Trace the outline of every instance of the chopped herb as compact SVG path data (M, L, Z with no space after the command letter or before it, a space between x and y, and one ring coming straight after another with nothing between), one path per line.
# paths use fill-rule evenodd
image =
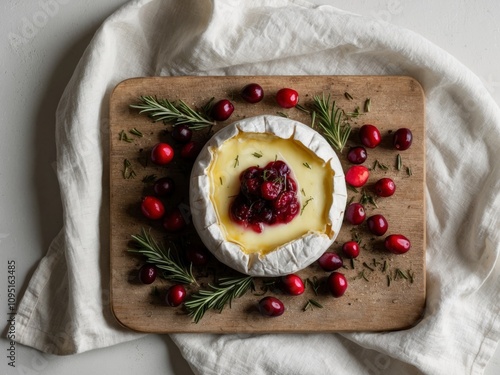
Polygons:
M387 269L387 262L385 259L383 264L382 271L383 272L385 273Z
M352 240L358 243L358 245L361 245L362 243L362 239L359 233L355 231L352 231L351 234Z
M407 275L402 271L398 268L396 268L395 273L395 279L399 277L406 279L408 279Z
M149 175L146 175L142 180L142 182L146 184L150 184L154 182L156 180L157 176L153 174Z
M352 269L356 269L355 268L354 258L350 258L350 264Z
M223 185L223 181L222 177L219 177L220 185Z
M371 271L375 271L374 268L373 268L370 266L365 262L363 262L363 266L367 268Z
M392 278L391 277L390 275L385 276L387 277L387 286L389 287L391 283Z
M349 100L353 100L353 99L352 95L347 92L344 92L344 94L345 98Z
M370 112L371 104L371 100L372 99L368 98L365 100L364 107L364 112Z
M320 303L313 299L309 299L305 306L304 305L303 311L312 310L313 308L313 306L319 308L323 308L323 304L322 306Z
M348 112L344 113L347 114L345 115L351 118L356 118L363 114L361 112L360 114L360 109L357 105L353 112Z
M303 163L303 164L306 168L311 169L311 166L306 162Z
M239 164L239 155L237 155L235 159L234 166L235 169Z
M304 204L301 209L300 215L302 215L303 212L306 207L311 200L313 200L313 197L309 197L304 203Z
M124 168L122 174L124 179L130 179L135 177L136 175L135 171L133 170L130 162L128 159L124 159Z
M122 130L119 134L119 139L120 141L124 141L130 143L134 141L128 137L124 130Z
M305 197L306 194L304 188L301 188L301 192L303 196L304 195Z
M348 184L347 183L347 188L352 191L356 193L360 192L354 187Z
M289 117L286 113L282 112L276 112L278 116L284 117L285 118L289 118Z
M412 171L410 167L407 167L406 169L408 177L409 176L413 175L412 174Z
M312 278L307 278L306 280L306 284L310 285L313 290L315 295L318 295L319 289L321 284L316 276L315 276L311 279Z
M389 169L390 168L386 165L381 163L377 160L375 160L373 166L371 170L375 170L377 167L378 165L379 169L380 169L385 171Z
M349 205L353 202L354 198L354 196L351 196L350 200L348 201L347 205Z
M414 280L414 273L410 271L412 270L408 270L407 273L408 274L410 283L413 284Z
M143 133L139 131L139 130L134 127L133 129L129 130L130 133L139 137L143 137Z
M359 272L356 278L360 279L364 279L365 281L369 282L369 280L366 276L364 268L361 272Z
M253 156L257 158L261 158L263 155L264 154L260 151L258 152L256 152L252 153Z
M401 154L397 154L396 161L396 167L398 171L401 170L402 166L402 159L400 155Z
M378 206L373 196L367 193L365 189L362 190L362 195L359 202L364 205L366 205L368 202L377 208L378 208Z

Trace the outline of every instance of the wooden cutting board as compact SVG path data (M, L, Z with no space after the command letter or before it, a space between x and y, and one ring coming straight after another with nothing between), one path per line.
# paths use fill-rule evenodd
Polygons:
M110 223L111 304L114 315L122 325L137 331L164 333L197 332L233 333L371 331L404 329L417 324L425 308L426 281L425 276L425 205L424 195L425 167L424 96L421 86L413 78L401 76L241 76L237 77L158 77L129 79L119 84L113 92L110 101ZM177 183L176 195L167 201L167 206L188 205L188 181L191 164L177 159L166 167L158 167L147 161L150 149L160 140L169 141L171 126L153 122L128 106L137 103L140 96L150 95L175 101L181 99L193 107L200 107L213 97L217 100L227 97L234 102L235 110L230 119L214 127L213 131L241 118L264 114L284 115L311 125L310 116L297 108L281 109L275 104L274 95L282 87L292 87L300 93L300 104L307 107L314 95L330 94L337 104L347 112L354 112L358 106L361 115L351 121L353 129L348 145L357 145L357 128L366 123L375 124L381 131L384 140L376 149L368 149L368 160L363 164L372 169L367 189L378 179L387 176L395 181L398 190L392 197L375 199L377 206L366 204L367 215L382 213L389 222L389 233L402 233L412 241L412 249L404 255L388 254L383 248L383 239L371 235L364 224L357 227L345 223L330 250L340 252L341 244L357 236L362 242L362 253L352 263L346 258L342 270L350 285L342 298L332 298L325 288L320 288L317 296L309 285L301 296L288 296L278 290L267 291L266 295L274 295L284 302L287 310L281 317L267 318L260 315L256 308L265 280L256 278L256 292L249 292L221 312L209 311L197 325L188 317L182 307L172 308L163 303L163 295L171 283L159 278L151 285L140 285L135 278L144 259L126 252L132 235L140 233L141 228L152 228L152 234L160 241L166 236L159 224L144 219L140 212L140 200L148 191L148 185L141 181L146 175L172 176ZM398 152L391 147L391 133L401 127L411 128L414 140L410 149ZM258 82L265 91L265 99L257 104L248 104L239 97L240 88L251 82ZM231 271L213 259L208 267L195 271L203 287L213 280L213 275L223 276ZM316 263L298 273L302 278L323 281L328 275ZM197 236L191 224L181 235L196 242ZM309 298L318 302L324 307L304 310ZM209 137L206 131L196 132L195 139L203 143ZM359 202L362 193L349 190L349 198ZM350 166L343 152L339 157L345 170ZM143 137L135 136L128 131L134 128L143 133ZM399 152L403 166L398 170L396 160ZM366 98L370 98L369 112L364 111ZM131 165L125 170L125 159Z

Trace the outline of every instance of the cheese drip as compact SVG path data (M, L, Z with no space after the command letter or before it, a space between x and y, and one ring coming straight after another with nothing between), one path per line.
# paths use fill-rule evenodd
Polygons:
M310 233L316 233L323 234L331 238L333 234L328 216L332 201L334 172L330 166L300 142L291 138L284 139L271 134L239 132L239 134L225 141L220 147L210 149L212 159L208 169L208 174L210 181L210 198L214 206L220 226L224 234L225 240L239 244L243 253L265 255L281 246ZM291 169L298 186L297 194L302 212L287 224L271 225L264 225L263 233L257 233L232 221L229 212L230 204L241 188L239 177L242 171L252 166L258 166L263 167L268 163L275 160L283 160Z

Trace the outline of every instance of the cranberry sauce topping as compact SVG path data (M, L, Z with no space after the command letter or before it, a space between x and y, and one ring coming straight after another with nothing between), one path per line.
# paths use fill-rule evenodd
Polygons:
M280 160L276 160L267 164L264 168L253 166L246 169L240 175L240 191L230 206L230 216L233 221L258 233L262 232L265 225L270 225L287 223L291 221L297 216L300 211L300 204L297 195L297 184L291 175L289 166L284 162Z

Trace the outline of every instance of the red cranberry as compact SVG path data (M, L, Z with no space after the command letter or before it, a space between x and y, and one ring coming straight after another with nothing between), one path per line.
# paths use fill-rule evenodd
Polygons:
M334 271L342 267L343 265L343 261L341 257L337 254L333 252L325 252L318 260L318 262L321 268L325 271L329 272Z
M367 124L365 124L360 128L359 133L360 140L363 145L369 148L374 148L380 144L381 140L381 134L377 127L373 125Z
M266 181L262 183L260 191L263 198L267 200L273 200L277 198L280 193L282 189L281 183L278 181Z
M264 92L261 86L255 83L252 83L247 85L242 89L241 93L241 97L246 101L250 103L255 103L259 102L263 99L264 95Z
M236 222L240 224L245 224L248 222L250 215L250 207L245 201L243 197L239 196L231 203L230 208L230 214L232 219Z
M299 96L298 92L290 88L283 88L278 91L276 95L276 100L279 106L283 107L284 108L290 108L294 107L298 104Z
M394 147L398 150L406 150L411 147L412 141L412 133L410 129L406 128L400 128L394 133L393 138L393 143Z
M178 142L181 143L186 143L190 141L192 137L192 131L189 126L185 124L181 124L174 127L171 134L173 139Z
M252 166L248 168L241 172L240 177L239 176L240 181L249 179L254 178L258 178L261 172L261 170L260 168L255 166Z
M159 199L151 196L147 196L143 198L141 205L141 210L144 216L149 219L155 220L159 219L164 216L165 211L163 203Z
M351 147L347 155L347 160L353 164L361 164L366 161L367 157L367 153L365 148L361 146Z
M358 203L352 203L347 206L345 213L345 217L348 222L354 225L358 225L362 223L366 217L366 213L364 208L362 204Z
M273 201L273 207L276 209L283 209L289 206L291 202L295 199L295 195L294 193L289 191L285 191L285 192L280 193L277 198Z
M175 182L172 178L168 177L163 177L157 180L156 180L153 186L154 193L158 196L161 197L168 196L173 194L175 190Z
M381 236L385 234L388 228L388 223L384 216L379 214L378 214L370 216L367 220L367 225L370 231L374 234L378 236Z
M344 243L342 247L342 250L347 257L352 258L357 258L360 252L360 248L358 242L354 241L349 241L345 243Z
M289 174L290 173L290 169L288 165L284 162L281 160L277 160L267 164L265 168L267 170L275 170L279 176L285 176Z
M155 265L149 264L145 264L140 268L139 273L139 279L141 283L146 284L150 284L154 282L156 278L157 274L157 269Z
M263 298L259 301L258 306L260 313L265 316L274 317L279 316L283 314L285 310L285 306L280 300L272 296L268 296Z
M303 280L297 275L293 274L292 274L281 277L281 281L284 290L291 295L299 295L303 293L305 289Z
M387 197L392 196L395 192L396 188L395 184L393 180L389 178L382 178L375 183L374 188L376 194L381 197Z
M157 143L153 148L151 152L151 158L152 162L158 165L165 165L169 163L170 163L174 156L174 151L172 147L168 144L166 143Z
M234 110L234 106L230 101L226 99L222 99L213 105L211 113L214 120L219 121L224 121L228 119L230 117Z
M399 234L394 234L387 236L384 242L385 248L389 251L395 254L402 254L407 252L411 248L411 244L408 238L403 235Z
M186 290L184 286L180 284L178 284L171 286L168 290L165 299L166 303L170 306L175 307L180 305L185 301L186 295Z
M166 213L164 219L163 223L163 227L169 232L176 232L181 230L186 226L186 222L179 208L178 209L177 207L172 210Z
M181 157L188 160L192 160L196 159L196 158L201 150L201 149L200 145L196 142L192 141L190 141L183 146L181 150Z
M205 247L197 246L193 246L189 248L188 248L186 252L186 259L195 266L200 267L205 266L209 261L209 257L210 259L209 253Z
M341 273L337 272L332 272L329 276L327 280L327 284L330 291L332 295L333 296L337 298L343 296L347 288L348 285L346 277Z
M369 169L364 166L358 165L354 165L356 166L351 166L347 171L345 177L346 182L350 185L354 187L360 187L364 185L367 181L369 177Z

